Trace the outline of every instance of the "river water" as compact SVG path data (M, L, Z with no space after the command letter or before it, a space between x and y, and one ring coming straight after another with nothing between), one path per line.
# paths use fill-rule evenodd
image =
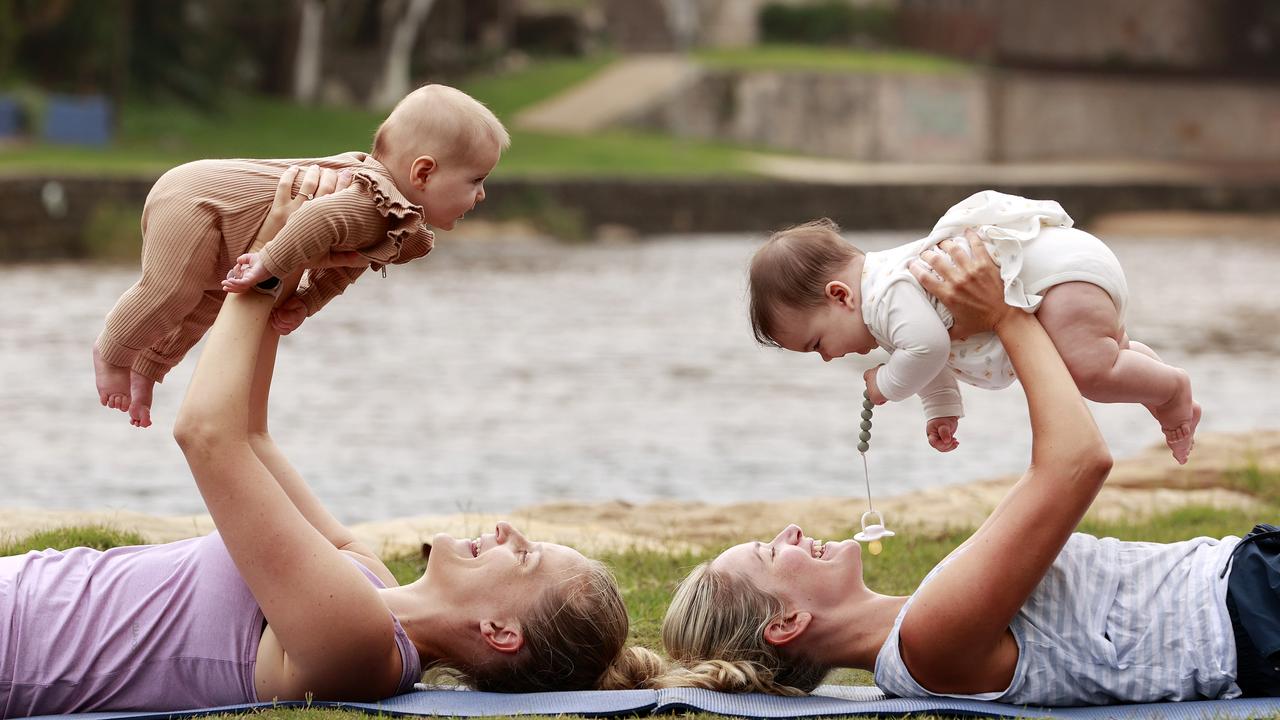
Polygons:
M369 275L283 342L273 395L272 434L341 520L355 522L424 513L507 510L553 500L664 499L723 501L862 493L861 466L855 450L862 372L883 354L834 361L755 346L745 316L745 265L758 236L679 236L638 242L568 246L525 240L443 242L427 261L391 269L387 279ZM158 389L152 429L132 429L123 415L97 405L89 352L105 313L138 273L132 267L64 264L0 267L0 506L117 509L163 514L202 513L202 504L171 436L172 423L199 348ZM1181 239L1107 239L1126 268L1132 292L1129 332L1189 371L1204 412L1202 432L1280 427L1280 393L1274 392L1280 356L1280 245L1241 240ZM943 455L926 446L921 408L912 400L877 409L870 456L874 491L882 496L1020 471L1028 461L1030 437L1023 396L1017 385L998 392L964 387L967 406L958 451ZM1092 405L1099 423L1118 458L1161 441L1157 425L1141 407ZM914 238L903 234L854 234L851 240L872 251Z

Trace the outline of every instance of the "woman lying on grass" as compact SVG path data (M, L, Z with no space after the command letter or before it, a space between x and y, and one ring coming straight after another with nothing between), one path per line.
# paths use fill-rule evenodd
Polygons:
M1008 350L1027 397L1034 442L1030 467L978 530L936 566L910 597L885 596L868 589L862 579L861 546L852 540L820 544L792 524L770 541L739 544L697 568L681 583L663 623L663 643L679 665L655 684L792 694L813 690L833 667L873 670L876 684L888 694L906 697L946 696L1040 705L1072 705L1173 700L1280 694L1280 675L1271 659L1280 650L1279 541L1264 532L1240 538L1200 538L1169 544L1125 542L1073 532L1110 472L1111 457L1070 375L1036 317L1004 304L999 273L980 242L970 242L973 256L949 240L912 267L914 275L972 331L994 330Z
M475 688L497 691L571 690L613 686L615 673L634 655L622 652L629 621L615 580L603 566L564 546L530 541L505 522L474 540L437 536L422 579L401 588L385 565L327 511L267 434L267 403L279 335L267 326L273 300L266 294L248 293L228 297L213 327L173 431L218 531L208 536L160 545L35 552L0 559L0 717L112 710L173 710L279 699L377 700L410 690L425 668L448 668ZM258 240L271 237L306 196L341 190L337 177L314 174L293 199L284 182Z

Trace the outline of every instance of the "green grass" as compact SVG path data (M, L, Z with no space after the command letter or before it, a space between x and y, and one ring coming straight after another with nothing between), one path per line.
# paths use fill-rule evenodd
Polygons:
M525 68L494 75L476 76L462 83L461 88L488 106L493 112L506 121L517 112L542 100L548 98L585 80L612 62L614 57L605 55L580 59L562 59L537 61Z
M720 549L705 552L674 554L643 550L609 553L599 557L614 569L632 617L631 642L660 651L659 627L672 589L693 566L714 557ZM1222 510L1199 507L1186 508L1140 521L1112 523L1085 522L1080 530L1127 540L1170 542L1202 535L1217 536L1244 534L1255 521L1276 517L1280 510L1280 503L1261 500L1253 511ZM971 530L924 533L906 529L886 544L884 553L877 557L866 556L865 575L868 586L881 593L910 594L922 578L950 551L970 535ZM139 535L106 527L94 526L43 532L0 545L0 556L48 547L63 548L84 545L101 548L141 542ZM304 708L304 710L270 710L259 715L280 720L359 720L364 714ZM402 583L419 578L425 562L415 555L390 558L387 564ZM871 684L870 672L841 669L826 680L837 684ZM1274 487L1280 478L1275 472L1254 471L1262 484ZM717 716L698 714L705 719Z
M811 45L768 44L751 47L737 48L701 49L693 55L707 67L722 69L747 70L806 71L840 73L909 73L928 74L957 73L969 69L970 65L943 57L902 50L878 51Z
M499 165L496 176L586 176L597 175L620 176L705 176L744 175L748 172L744 148L710 141L685 140L663 135L620 131L609 131L587 136L566 136L516 131L513 135L513 145Z
M386 114L358 108L306 107L272 97L241 97L228 100L217 114L204 114L186 106L130 99L121 109L119 134L114 144L106 148L87 148L37 143L0 149L0 171L106 174L160 173L172 166L195 159L213 157L314 157L370 148L373 134ZM659 134L613 131L582 137L512 131L513 144L498 166L495 176L564 175L628 175L669 176L740 174L747 172L742 148L706 141L678 140ZM484 102L509 125L518 111L582 81L612 61L609 57L539 61L526 68L498 75L478 77L461 83L462 88Z

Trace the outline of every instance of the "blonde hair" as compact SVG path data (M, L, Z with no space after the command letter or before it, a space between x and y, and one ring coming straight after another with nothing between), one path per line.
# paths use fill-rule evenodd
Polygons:
M749 312L754 336L761 345L778 346L776 335L779 330L779 311L784 308L802 310L817 307L822 303L826 284L862 252L841 237L838 226L826 217L774 233L753 256L749 270L750 303Z
M372 155L385 165L401 163L425 154L441 159L470 157L485 141L495 143L501 152L510 146L510 136L500 120L483 104L460 90L445 85L429 84L412 91L399 101L375 133Z
M788 657L763 637L767 624L785 614L785 606L780 599L763 591L743 576L714 570L706 562L693 569L677 588L662 624L662 638L665 649L678 666L656 680L655 685L696 687L729 692L762 692L781 695L802 695L814 690L831 669L802 656Z
M629 631L629 618L615 578L601 562L589 560L586 570L561 582L556 588L547 590L522 622L524 644L512 658L473 666L464 666L455 662L437 662L427 669L427 682L449 678L478 690L494 692L537 692L559 690L615 689L619 683L638 676L646 658L623 647Z

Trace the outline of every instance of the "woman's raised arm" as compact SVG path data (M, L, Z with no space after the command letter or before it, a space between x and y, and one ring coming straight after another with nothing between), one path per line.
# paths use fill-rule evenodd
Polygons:
M918 263L911 269L924 287L944 302L969 327L994 330L1008 353L1027 397L1033 437L1031 465L977 532L948 558L946 566L918 592L901 629L902 653L914 676L928 689L940 692L976 692L1003 689L998 687L976 687L991 682L991 661L1002 652L1009 659L1009 624L1049 568L1097 494L1111 467L1111 456L1079 392L1052 342L1034 316L1006 305L997 268L977 235L969 234L970 253L959 243L946 241L940 245L945 253L927 253L928 268Z
M398 584L394 576L376 554L357 540L351 531L330 513L271 437L268 427L268 409L271 384L281 335L268 326L263 332L249 400L249 442L254 452L306 519L338 549L351 553L390 587ZM313 166L304 176L297 196L289 196L296 169L282 175L273 206L255 240L255 248L265 244L283 227L289 214L301 206L307 196L319 197L344 190L353 181L350 173L321 172ZM297 284L299 277L283 279L281 299L285 299ZM341 253L333 262L344 262L351 255L358 262L366 262L354 253Z
M321 531L315 527L255 453L250 442L251 389L260 358L273 298L257 292L228 296L210 331L173 431L207 507L232 558L285 651L285 666L278 671L296 683L298 692L323 686L327 694L355 697L385 696L394 690L395 675L387 670L399 662L390 615L374 588Z

